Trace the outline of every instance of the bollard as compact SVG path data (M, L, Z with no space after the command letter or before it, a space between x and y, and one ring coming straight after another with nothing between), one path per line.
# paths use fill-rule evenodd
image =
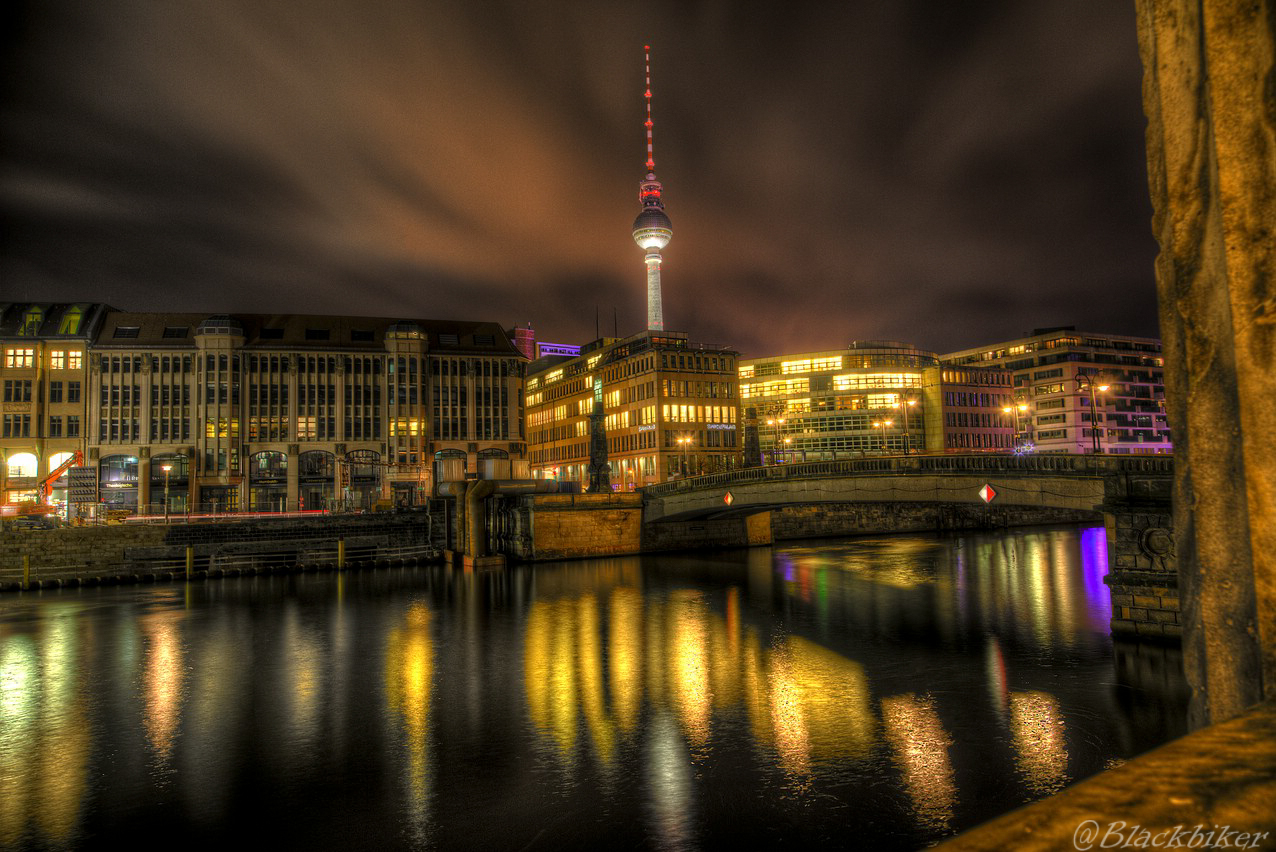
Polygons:
M345 567L345 549L344 536L338 538L337 568L340 570Z
M30 587L30 554L24 554L22 558L23 568L22 590L28 590Z
M185 552L186 562L186 579L189 580L193 578L194 564L194 549L193 545L188 545Z

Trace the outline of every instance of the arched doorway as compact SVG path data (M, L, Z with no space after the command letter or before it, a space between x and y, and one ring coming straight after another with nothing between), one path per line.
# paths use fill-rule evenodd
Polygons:
M345 495L347 508L358 509L369 509L374 507L381 494L382 468L380 452L365 449L348 452L345 457Z
M434 460L434 483L441 485L448 482L462 481L466 478L467 456L465 452L457 449L445 449L435 453Z
M248 465L249 487L249 511L258 512L278 512L286 509L287 493L287 471L288 459L286 453L275 451L263 451L250 456Z
M99 463L99 499L108 511L126 511L131 513L137 511L138 489L138 457L123 455L113 455L102 458Z
M307 451L299 455L299 508L309 511L314 510L330 509L336 494L335 478L336 474L336 458L333 453L325 451Z
M180 454L167 454L152 457L150 469L150 503L158 508L158 513L164 513L165 494L167 490L168 513L186 513L189 505L189 475L190 465L188 457ZM170 467L166 474L164 466Z

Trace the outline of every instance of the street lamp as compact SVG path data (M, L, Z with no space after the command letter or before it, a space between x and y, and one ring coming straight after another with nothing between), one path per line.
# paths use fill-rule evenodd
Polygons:
M165 522L168 523L170 506L169 497L169 489L170 475L172 468L172 464L166 463L161 465L161 469L164 474L164 512Z
M1003 407L1003 413L1012 417L1012 452L1018 451L1021 445L1020 417L1026 417L1029 405L1021 398L1017 398L1014 405L1008 405ZM1022 434L1026 435L1026 429Z
M775 418L768 418L766 422L768 426L772 426L774 431L773 438L773 445L772 464L776 464L778 460L781 428L786 419L780 417Z
M789 447L792 442L792 437L786 437L783 439L783 443L785 446L785 452L783 458L790 459L791 461L791 456L789 452Z
M1084 388L1088 389L1090 400L1090 413L1092 440L1092 453L1098 454L1102 453L1099 436L1098 425L1098 416L1096 398L1096 392L1105 392L1109 390L1110 386L1107 382L1096 384L1099 375L1089 376L1079 371L1073 377L1078 389Z
M688 473L687 460L687 449L692 440L691 436L684 436L676 439L678 444L681 445L682 451L681 470L683 477L686 477Z
M893 420L889 419L884 419L884 420L872 422L872 427L875 428L881 429L881 450L884 455L886 451L885 429L893 424Z
M917 399L909 399L894 403L894 408L903 408L904 422L905 452L907 454L911 453L911 441L909 435L909 409L916 405Z

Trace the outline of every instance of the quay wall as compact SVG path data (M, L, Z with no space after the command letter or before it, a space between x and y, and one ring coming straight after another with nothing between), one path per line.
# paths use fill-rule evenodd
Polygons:
M9 582L20 576L24 556L28 557L33 574L79 576L107 575L135 571L140 567L162 563L177 564L184 560L187 546L192 546L201 566L213 565L218 558L272 552L305 563L307 556L334 550L338 539L344 539L347 550L373 556L403 548L426 548L442 536L441 512L410 511L361 515L323 515L303 517L259 518L159 524L127 524L63 528L51 530L6 530L0 533L0 582Z

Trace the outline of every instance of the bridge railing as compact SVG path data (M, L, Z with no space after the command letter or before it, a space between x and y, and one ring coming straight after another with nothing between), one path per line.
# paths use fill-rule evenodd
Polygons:
M692 477L646 486L641 489L647 496L656 497L695 490L712 489L763 481L870 475L907 475L911 473L999 473L1005 474L1046 472L1054 474L1088 476L1134 473L1172 474L1173 456L1133 456L1057 454L1023 455L972 454L968 455L914 455L817 461L750 468Z

